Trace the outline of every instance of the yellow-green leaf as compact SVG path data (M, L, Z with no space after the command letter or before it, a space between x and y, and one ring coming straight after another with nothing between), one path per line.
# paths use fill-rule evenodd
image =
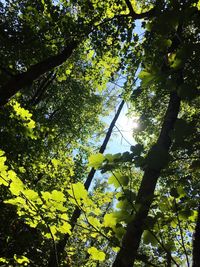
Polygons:
M103 261L105 260L105 253L101 251L100 251L94 247L92 247L88 249L88 253L90 254L92 259L94 260Z
M89 160L89 165L90 167L94 167L95 169L99 168L102 164L105 158L103 154L99 153L96 153L98 154L91 155L88 160Z

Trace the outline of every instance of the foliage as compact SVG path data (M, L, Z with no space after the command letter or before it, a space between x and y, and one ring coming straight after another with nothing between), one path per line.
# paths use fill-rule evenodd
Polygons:
M200 2L196 0L178 1L130 0L120 1L95 1L7 0L0 3L0 54L1 58L0 75L0 103L4 97L5 87L9 93L8 103L0 108L0 190L1 194L0 237L0 266L50 266L50 255L54 255L57 266L102 266L124 267L135 266L189 266L195 258L195 243L192 242L198 220L199 195L200 145L199 100L200 93L199 74L199 34L200 22L199 18ZM139 115L139 126L134 131L135 144L130 147L130 151L114 154L106 154L98 153L106 129L102 119L109 114L118 101L119 96L129 103L129 112ZM172 96L175 95L180 103L176 115ZM69 56L63 57L68 47L76 42ZM92 185L87 191L86 181L91 177ZM15 83L20 84L17 90L12 89ZM63 240L67 240L66 246L61 249ZM128 248L123 259L124 248ZM96 177L89 176L96 171ZM28 72L35 75L26 76Z

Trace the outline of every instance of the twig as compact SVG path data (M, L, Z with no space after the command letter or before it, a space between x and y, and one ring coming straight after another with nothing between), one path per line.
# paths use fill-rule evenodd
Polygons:
M186 257L187 265L189 267L190 267L189 260L186 248L185 247L184 239L183 237L183 233L180 220L178 212L178 208L177 205L176 200L174 197L175 210L178 224L180 232L181 240L183 249Z

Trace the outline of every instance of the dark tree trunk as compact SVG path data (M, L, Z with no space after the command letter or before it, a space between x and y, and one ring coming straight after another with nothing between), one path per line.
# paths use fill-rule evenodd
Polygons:
M58 267L60 262L62 253L63 253L68 240L70 236L69 234L66 234L63 239L62 239L57 243L56 247L56 251L55 252L55 248L52 248L50 255L48 266L49 267ZM111 123L107 132L104 140L99 150L99 153L104 153L105 150L110 139L112 132L113 129L122 109L124 105L124 100L122 100L114 117ZM73 213L70 222L71 226L71 230L72 232L74 228L77 222L77 221L81 214L81 210L77 207L76 207ZM96 171L93 167L90 171L84 184L85 188L88 190L93 179Z
M14 76L4 85L0 87L0 106L2 106L6 104L12 96L13 96L21 89L31 85L33 81L40 77L42 75L49 71L65 62L72 54L75 49L77 48L78 44L78 42L74 41L67 46L65 48L61 53L50 57L41 62L38 63L30 67L27 71L20 74L18 74Z
M155 187L162 168L156 168L156 169L147 166L145 170L139 191L137 196L135 205L139 207L137 211L133 220L128 224L127 229L122 241L122 246L113 264L113 267L132 267L137 257L137 251L139 246L145 223L149 210L153 200ZM176 121L180 106L180 100L175 91L170 94L170 98L167 110L165 116L160 135L157 141L156 146L161 148L168 152L171 144L170 132L174 127L175 121Z
M191 266L195 267L199 267L200 265L200 206L199 204L198 213L196 225L194 236L193 245L193 265Z

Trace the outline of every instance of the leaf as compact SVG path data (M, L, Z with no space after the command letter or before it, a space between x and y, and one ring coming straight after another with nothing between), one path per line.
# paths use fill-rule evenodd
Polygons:
M6 153L4 151L0 150L0 157L1 157Z
M182 68L183 64L184 63L182 59L180 58L175 57L174 61L173 62L170 67L174 69L175 70L180 70L178 69Z
M105 256L106 256L104 252L102 251L100 251L94 247L92 247L87 250L89 254L90 254L92 259L94 260L103 261L105 260Z
M166 49L171 46L172 42L170 39L164 39L162 35L157 41L156 39L156 45L161 49L165 51L168 51Z
M177 191L179 195L179 198L184 197L186 194L184 189L181 185L177 187Z
M51 199L58 202L65 202L66 201L65 194L64 196L63 192L57 190L53 190L51 194Z
M20 264L24 264L26 266L29 264L27 263L31 263L30 262L28 258L24 256L17 256L15 253L14 257L15 261Z
M146 86L147 85L151 82L152 82L155 77L153 76L155 75L151 75L153 74L145 70L143 70L139 73L138 78L142 80L142 85Z
M6 157L2 157L1 155L0 160L0 172L3 172L7 170L9 168L5 165L6 159Z
M151 243L152 246L156 246L158 242L155 238L151 233L152 232L147 231L149 230L144 230L143 237L143 241L146 245L147 244Z
M88 193L84 186L81 182L77 182L79 183L73 184L71 185L71 189L67 190L68 193L71 197L72 198L71 201L73 203L76 205L80 205L82 206L83 204L87 204L88 202Z
M143 145L139 144L134 145L136 146L131 146L130 150L131 150L135 157L136 156L141 156L139 155L143 152L144 148Z
M112 213L108 214L107 213L104 217L103 225L106 227L114 228L116 226L117 220L114 214Z
M173 240L170 240L170 242L169 240L165 246L167 250L172 251L170 252L176 251L176 246Z
M116 253L118 253L120 249L120 247L112 247L112 250Z
M200 0L199 0L197 4L197 9L200 10Z
M102 164L105 159L104 155L100 153L97 153L97 154L89 156L88 160L89 162L88 166L93 167L96 169L99 169L97 168L101 167Z
M62 222L64 223L60 226L59 227L57 230L61 233L64 234L71 234L71 225L69 223L65 222Z
M29 189L28 189L23 192L27 197L29 199L33 201L38 200L39 196L38 193L33 190Z
M110 176L108 180L108 184L113 184L115 188L118 188L122 186L127 186L129 182L129 177L124 175L119 172L115 172L112 176Z
M11 193L16 196L20 195L23 191L24 190L24 186L20 179L18 179L18 181L11 182L10 186L9 188Z
M89 215L87 219L88 221L93 227L98 228L101 226L101 225L98 219L94 217L90 216Z
M48 201L51 197L51 196L50 192L41 192L42 198L46 201Z
M191 215L192 216L193 213L192 210L188 210L186 209L179 212L179 218L182 220L188 221L188 219Z
M4 263L8 263L8 260L6 258L2 257L0 257L0 262ZM3 266L5 266L4 264Z
M65 71L66 75L68 75L72 72L70 71L72 70L68 69Z

